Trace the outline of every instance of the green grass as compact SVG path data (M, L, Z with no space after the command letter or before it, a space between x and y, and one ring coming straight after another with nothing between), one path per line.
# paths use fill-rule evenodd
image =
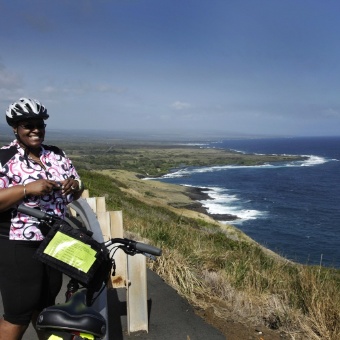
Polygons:
M215 149L206 149L195 147L159 144L160 145L119 145L110 147L106 144L94 144L87 145L67 145L67 154L72 157L73 162L77 169L95 170L114 169L122 169L142 174L146 176L155 176L167 173L171 169L187 166L236 165L254 165L263 164L267 162L277 162L291 160L302 159L298 156L274 155L256 155L252 154L246 155L230 151Z

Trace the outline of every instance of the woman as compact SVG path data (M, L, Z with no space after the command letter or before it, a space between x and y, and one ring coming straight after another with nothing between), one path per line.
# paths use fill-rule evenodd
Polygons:
M81 196L83 189L78 175L70 160L61 149L54 146L49 146L42 144L45 136L45 121L49 116L45 107L37 100L21 98L18 102L11 104L6 112L7 123L12 127L16 139L9 145L0 148L0 289L3 301L4 315L0 322L0 340L21 339L30 322L35 326L35 320L40 311L44 308L55 303L55 299L61 287L62 281L61 273L31 258L44 237L39 228L39 222L32 217L19 212L15 209L20 203L55 215L64 218L68 204Z

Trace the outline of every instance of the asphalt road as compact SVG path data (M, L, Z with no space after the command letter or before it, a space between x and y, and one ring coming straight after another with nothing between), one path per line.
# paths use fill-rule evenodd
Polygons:
M225 336L194 313L193 309L184 299L179 296L175 290L168 285L152 271L148 271L148 286L149 332L139 332L128 334L127 327L125 289L108 290L108 308L109 340L130 340L134 339L143 340L199 340L203 339L216 340L226 340ZM36 340L37 338L32 326L30 326L22 340ZM1 295L0 297L0 315L3 315ZM63 290L62 292L57 302L63 302Z

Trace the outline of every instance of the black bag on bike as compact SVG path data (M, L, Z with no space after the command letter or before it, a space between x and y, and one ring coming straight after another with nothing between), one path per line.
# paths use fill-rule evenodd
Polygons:
M58 220L52 226L34 255L35 258L52 267L62 272L68 276L76 280L86 287L94 291L98 291L101 287L103 283L107 283L108 276L112 265L107 249L101 244L88 235L86 229L80 229L74 228L62 220Z

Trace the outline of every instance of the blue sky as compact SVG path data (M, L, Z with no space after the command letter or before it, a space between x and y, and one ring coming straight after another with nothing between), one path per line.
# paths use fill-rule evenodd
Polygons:
M203 133L234 134L291 135L340 135L340 19L340 2L334 0L92 0L0 0L0 110L4 113L9 104L22 96L36 98L46 106L51 117L48 122L49 128L103 129L118 131L147 131L187 133L199 135Z

